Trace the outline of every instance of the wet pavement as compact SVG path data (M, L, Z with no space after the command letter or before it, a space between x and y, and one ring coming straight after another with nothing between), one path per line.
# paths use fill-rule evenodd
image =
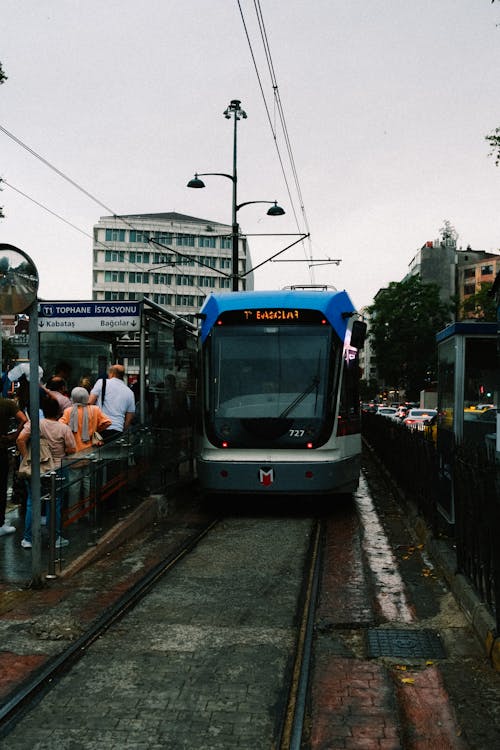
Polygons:
M336 509L329 521L325 541L323 578L315 631L315 650L307 747L315 750L350 748L403 748L407 750L446 748L489 750L500 745L500 678L486 656L485 636L492 623L464 583L456 583L452 548L445 542L441 545L417 535L417 524L408 507L404 506L369 455L364 459L364 478L356 497L357 513L348 505ZM4 569L0 591L0 699L58 652L130 585L165 554L165 547L172 546L200 522L199 512L188 505L163 519L156 500L145 513L141 507L122 520L111 516L97 545L75 526L66 531L72 545L64 550L64 574L40 591L24 588L30 577L30 552L19 548L20 533L1 539ZM370 634L389 643L389 654L370 654ZM431 641L418 637L426 633L436 636L446 656L436 657ZM483 612L474 623L465 612ZM115 548L114 536L124 543Z

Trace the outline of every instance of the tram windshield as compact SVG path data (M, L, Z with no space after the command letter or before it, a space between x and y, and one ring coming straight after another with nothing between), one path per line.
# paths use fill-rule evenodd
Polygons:
M207 382L209 419L216 441L226 439L240 445L275 444L278 438L287 440L295 435L295 445L299 432L303 442L319 434L332 407L332 330L326 326L261 326L241 328L230 326L215 329L212 338ZM335 350L340 353L340 342Z

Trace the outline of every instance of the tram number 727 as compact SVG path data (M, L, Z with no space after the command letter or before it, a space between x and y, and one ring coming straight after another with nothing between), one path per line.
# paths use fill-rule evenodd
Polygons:
M304 436L305 431L302 429L290 429L289 432L289 436L293 438L299 438Z

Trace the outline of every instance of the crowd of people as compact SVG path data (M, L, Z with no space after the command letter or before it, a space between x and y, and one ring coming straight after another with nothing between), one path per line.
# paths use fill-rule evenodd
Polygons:
M68 392L68 383L71 373L69 364L61 361L47 380L43 381L43 370L39 368L40 420L40 439L46 442L54 463L60 466L63 458L87 450L95 445L96 437L104 443L117 438L130 427L135 415L136 403L134 393L125 382L125 370L122 364L114 364L108 369L107 376L98 379L93 385L87 376L81 378L78 385ZM29 416L29 364L22 363L7 371L3 379L0 400L0 537L14 533L17 529L6 520L6 512L9 470L12 446L17 446L20 461L29 454L31 427ZM78 496L88 497L89 491L87 474L82 460L74 463L69 471L70 502L75 502ZM24 530L21 546L25 549L32 548L30 481L24 480L25 501L24 516ZM62 498L59 492L56 501L56 547L63 547L69 543L62 535Z

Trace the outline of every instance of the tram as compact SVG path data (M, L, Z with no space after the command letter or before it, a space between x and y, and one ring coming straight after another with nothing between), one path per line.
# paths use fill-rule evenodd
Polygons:
M340 494L353 492L358 486L361 452L358 350L363 344L367 326L359 320L348 293L323 287L211 294L200 311L200 409L196 453L198 477L204 493Z

